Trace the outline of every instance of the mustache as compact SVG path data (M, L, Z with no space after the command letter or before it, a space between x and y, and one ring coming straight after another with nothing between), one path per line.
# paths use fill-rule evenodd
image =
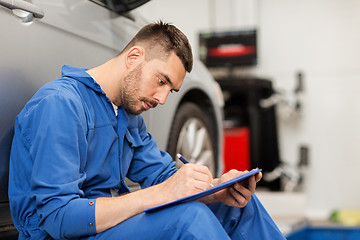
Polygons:
M143 98L139 100L146 102L153 108L154 108L158 105L158 101L149 99L147 98Z

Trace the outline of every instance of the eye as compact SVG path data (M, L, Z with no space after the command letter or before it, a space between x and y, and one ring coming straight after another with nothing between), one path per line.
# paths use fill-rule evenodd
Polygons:
M162 78L161 77L157 77L157 79L159 86L164 86L169 85L169 82L167 81L162 80ZM173 93L178 91L179 90L171 89L170 88L170 93Z
M160 86L165 85L165 82L162 80L161 79L159 76L158 79L159 85L162 85Z

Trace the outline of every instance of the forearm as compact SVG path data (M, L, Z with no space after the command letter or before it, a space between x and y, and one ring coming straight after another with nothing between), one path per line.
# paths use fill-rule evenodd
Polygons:
M165 181L159 184L131 193L117 197L111 198L100 198L96 200L95 212L96 232L102 232L116 225L129 218L142 212L146 209L160 205L185 197L198 193L207 189L212 181L212 177L207 167L193 164L186 164L178 170L178 171Z
M98 233L106 230L138 214L143 212L145 209L157 206L166 203L170 201L164 194L159 194L160 183L159 185L154 186L127 194L116 197L105 197L96 199L95 214L96 230Z

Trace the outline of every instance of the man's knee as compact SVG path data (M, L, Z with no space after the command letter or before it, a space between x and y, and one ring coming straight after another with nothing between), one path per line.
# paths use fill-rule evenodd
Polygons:
M215 239L227 239L228 237L222 226L219 221L211 210L205 204L197 202L189 203L178 205L178 209L174 209L176 212L180 211L181 213L174 227L179 230L185 231L190 234L196 239L209 239L205 237L208 236L210 239L215 236L219 236Z
M197 202L189 202L191 203L181 204L177 206L180 209L176 209L176 212L180 211L181 215L180 215L178 220L180 221L184 221L186 223L192 222L193 223L199 221L200 223L205 220L209 221L213 220L217 221L217 220L213 213L205 204ZM192 219L191 220L191 221L188 220Z

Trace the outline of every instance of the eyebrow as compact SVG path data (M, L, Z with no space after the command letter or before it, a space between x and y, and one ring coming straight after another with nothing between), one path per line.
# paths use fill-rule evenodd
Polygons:
M164 73L160 73L166 80L170 85L172 89L170 90L177 92L180 90L178 89L174 89L174 87L173 83L168 75Z

